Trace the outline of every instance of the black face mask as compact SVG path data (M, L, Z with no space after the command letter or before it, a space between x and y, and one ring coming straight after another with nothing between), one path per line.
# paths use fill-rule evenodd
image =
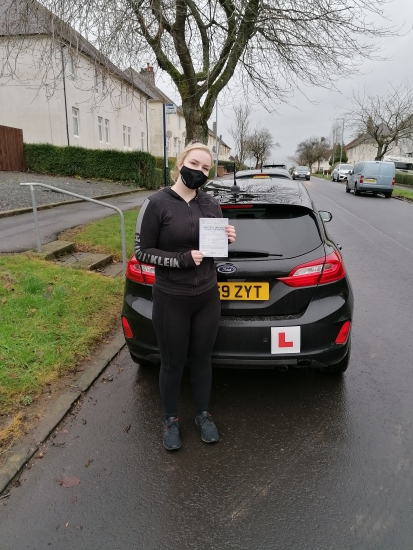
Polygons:
M186 187L190 188L195 190L202 186L208 180L208 176L205 175L201 170L197 170L189 168L183 165L180 171L181 178Z

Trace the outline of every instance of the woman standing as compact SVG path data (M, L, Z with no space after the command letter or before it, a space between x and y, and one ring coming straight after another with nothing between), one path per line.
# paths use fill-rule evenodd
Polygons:
M189 363L191 380L196 407L195 423L200 428L202 440L208 444L219 440L218 430L208 411L212 378L211 355L217 334L221 310L216 273L213 258L204 258L199 249L199 219L223 217L217 200L198 189L207 181L213 158L209 148L198 142L186 147L176 160L180 174L173 187L166 187L145 200L137 219L135 241L135 255L138 260L155 265L155 284L153 290L153 323L157 338L161 357L159 385L165 415L163 437L164 447L168 450L178 450L181 446L178 417L178 403L182 376L186 359ZM235 228L228 224L225 228L230 243L235 241Z

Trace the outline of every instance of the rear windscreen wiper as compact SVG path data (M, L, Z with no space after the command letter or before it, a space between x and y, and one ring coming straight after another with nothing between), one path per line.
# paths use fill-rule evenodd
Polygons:
M248 257L281 257L284 255L282 254L271 254L267 251L253 250L247 250L243 249L245 250L229 250L229 257L235 258Z

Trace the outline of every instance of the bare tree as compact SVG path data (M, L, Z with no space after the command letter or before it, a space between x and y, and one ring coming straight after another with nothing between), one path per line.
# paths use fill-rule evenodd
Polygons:
M239 163L244 164L248 154L247 147L247 141L249 133L249 128L250 124L249 119L251 112L251 107L246 104L242 104L240 105L235 105L234 109L235 119L235 125L229 128L229 132L234 141L235 147L235 154L237 155Z
M19 66L16 58L24 49L27 54L27 36L32 37L33 65L40 68L50 65L50 57L61 55L62 46L70 45L71 50L84 51L83 37L98 49L91 53L102 62L107 58L122 70L156 60L159 68L170 76L180 95L186 123L187 140L198 139L206 141L208 133L207 124L218 96L234 78L240 92L251 101L253 96L270 109L289 98L300 84L332 88L342 75L353 73L364 59L373 58L377 48L371 39L395 34L397 30L380 27L370 22L370 15L383 17L382 8L388 0L326 0L269 2L265 0L99 0L42 0L49 12L34 0L2 0L0 7L0 35L10 39L8 44L2 43L5 54L0 73L11 79L19 78ZM42 69L45 84L52 94L53 84L49 70ZM51 36L53 46L37 37ZM106 63L108 71L113 69L112 64Z
M366 141L373 141L377 147L376 160L381 160L393 145L400 141L413 139L413 87L407 82L397 87L390 86L390 91L381 96L375 95L355 93L353 97L353 105L346 115L352 128L360 139Z
M295 155L295 159L299 160L300 164L307 165L311 168L314 163L318 161L318 170L320 165L321 160L326 157L329 152L330 148L329 142L323 137L319 138L315 137L311 137L299 143Z
M257 127L248 137L246 141L246 145L247 155L256 158L256 169L262 165L268 157L273 148L278 148L279 144L274 142L274 139L269 130L265 128L261 128Z
M331 128L330 136L330 140L332 147L334 147L342 142L343 136L342 137L343 132L342 127L343 129L342 123L340 120L336 120L333 124Z

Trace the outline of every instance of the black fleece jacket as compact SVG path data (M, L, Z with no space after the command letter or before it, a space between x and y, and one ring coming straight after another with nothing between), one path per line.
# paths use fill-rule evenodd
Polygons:
M144 201L137 219L134 250L136 259L141 262L155 265L155 285L161 291L170 294L192 296L200 294L212 288L217 282L216 272L213 258L204 258L199 266L195 266L190 250L199 250L199 218L221 218L222 214L218 201L202 191L198 191L196 197L188 203L170 188L166 187Z

